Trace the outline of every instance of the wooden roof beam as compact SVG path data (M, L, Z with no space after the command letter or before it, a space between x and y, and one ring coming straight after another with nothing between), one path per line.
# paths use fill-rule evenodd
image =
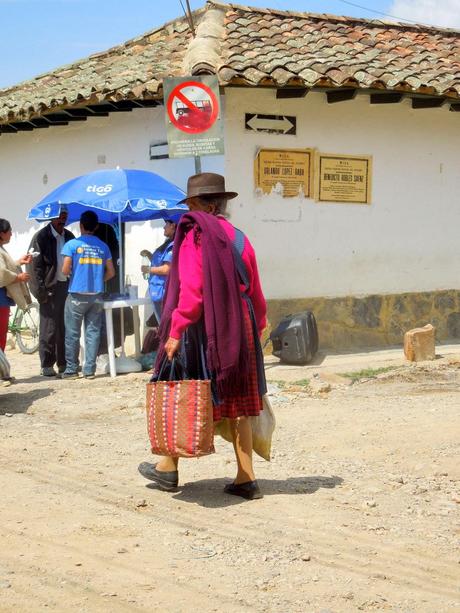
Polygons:
M413 97L412 100L412 109L436 108L440 107L445 103L445 99L441 97Z
M32 125L36 128L49 128L51 124L50 122L43 117L37 117L29 120Z
M276 99L284 99L303 98L308 94L308 88L290 87L285 88L280 88L276 90Z
M87 105L86 109L87 108L96 113L99 111L111 113L112 112L120 112L131 111L133 108L117 108L116 103L108 102L103 102L105 103Z
M341 89L326 91L327 101L330 104L350 100L355 98L357 93L357 88L351 88L349 89Z
M403 98L403 93L388 92L386 93L375 93L370 95L370 104L386 104L399 103Z
M139 101L127 99L129 100L121 100L111 103L114 105L120 110L126 111L130 111L134 109L140 108L143 106L138 102Z
M24 121L20 122L10 122L10 125L16 129L16 131L31 131L35 128L34 127L29 121Z
M18 130L9 124L2 124L4 125L0 125L0 133L17 133Z
M151 107L155 107L163 103L159 100L149 99L136 99L136 103L137 101L141 106L142 107L150 108Z
M73 117L85 117L83 118L98 116L107 116L110 114L106 111L93 111L86 107L79 107L75 108L66 108L64 111Z
M82 116L72 116L65 111L58 112L51 113L43 115L43 118L49 121L53 126L55 123L59 123L63 122L66 123L76 121L86 121L86 117Z

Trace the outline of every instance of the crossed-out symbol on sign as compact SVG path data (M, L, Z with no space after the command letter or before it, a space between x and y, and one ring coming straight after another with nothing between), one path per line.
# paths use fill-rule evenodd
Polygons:
M187 81L176 86L171 92L167 101L167 111L169 119L177 129L189 133L199 133L204 132L213 126L218 116L218 100L211 88L202 83L194 81Z

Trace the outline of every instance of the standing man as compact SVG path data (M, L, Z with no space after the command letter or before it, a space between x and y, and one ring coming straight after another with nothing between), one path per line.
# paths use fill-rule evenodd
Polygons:
M63 260L62 249L67 242L74 238L73 234L65 228L68 215L66 205L61 205L59 216L35 234L29 247L39 254L28 266L28 271L31 276L29 287L39 304L40 321L39 332L39 353L41 365L41 375L50 377L57 375L54 366L56 364L60 374L66 369L65 354L64 308L68 292L68 279L62 271Z
M115 273L111 253L107 245L94 235L98 227L98 216L92 211L85 211L80 218L81 238L74 239L65 244L62 252L64 259L62 272L66 275L71 275L68 295L65 306L65 346L66 368L61 378L78 379L79 358L81 327L83 320L85 325L85 363L83 367L83 376L90 379L94 379L96 367L96 359L100 341L103 307L102 297L104 289L104 282L114 277Z

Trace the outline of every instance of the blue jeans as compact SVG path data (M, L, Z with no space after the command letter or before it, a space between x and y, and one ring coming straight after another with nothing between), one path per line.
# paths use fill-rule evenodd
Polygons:
M75 293L69 293L65 305L64 319L65 323L65 345L66 373L77 373L79 365L79 359L81 328L83 320L85 324L85 363L83 369L83 375L91 375L95 373L96 367L96 359L100 341L103 310L102 294L94 294L90 295Z
M156 318L159 325L161 317L162 309L162 300L160 301L153 301L153 311L156 317Z

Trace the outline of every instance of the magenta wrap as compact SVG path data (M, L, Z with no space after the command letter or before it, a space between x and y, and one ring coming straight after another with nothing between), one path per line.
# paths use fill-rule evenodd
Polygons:
M245 306L241 295L244 288L240 282L234 259L232 242L235 234L235 228L225 219L201 212L185 213L177 229L173 251L173 259L167 287L160 330L163 345L170 336L179 340L188 327L203 319L206 336L206 359L209 370L214 374L220 397L240 396L249 390L250 368L249 351L245 325ZM262 331L266 323L266 305L261 288L254 251L246 238L242 256L247 269L249 280L249 289L247 293L252 300L258 331ZM164 357L164 347L162 346L157 358L157 370Z

